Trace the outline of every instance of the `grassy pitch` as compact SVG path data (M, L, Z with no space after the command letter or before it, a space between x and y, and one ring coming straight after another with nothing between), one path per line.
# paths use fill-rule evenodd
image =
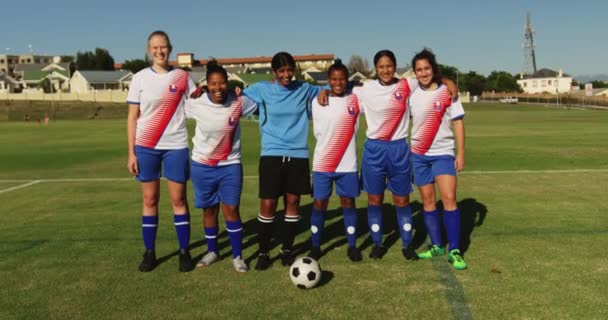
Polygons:
M357 238L366 259L356 265L347 259L341 214L336 199L331 202L326 228L325 255L320 261L324 276L319 288L303 291L292 286L286 269L276 261L269 271L238 274L232 269L230 250L222 219L220 246L224 259L211 267L185 274L177 272L176 239L165 187L163 185L157 251L163 262L151 273L143 274L136 270L144 248L140 236L140 187L127 174L125 120L53 122L48 126L17 122L0 124L0 204L0 318L67 319L84 318L107 319L225 318L230 319L276 318L281 319L366 319L370 318L477 319L607 319L608 277L608 205L605 201L608 188L608 112L476 104L466 106L467 151L465 172L459 176L458 196L463 226L463 245L469 270L455 272L443 257L428 261L406 262L401 255L393 208L385 205L385 240L390 252L379 262L367 259L371 245L366 231ZM257 208L257 159L260 149L257 122L242 122L245 179L241 210L245 226L244 255L250 261L257 249L254 231ZM192 255L199 256L206 250L200 225L200 211L192 209ZM296 242L303 251L310 233L307 227L311 198L303 197L299 234ZM418 192L412 195L416 224L415 242L425 247ZM361 231L365 231L365 197L357 200Z

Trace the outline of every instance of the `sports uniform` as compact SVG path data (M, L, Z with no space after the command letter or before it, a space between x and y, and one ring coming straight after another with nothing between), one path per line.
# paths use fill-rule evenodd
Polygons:
M367 139L364 145L362 161L362 178L363 188L368 194L382 195L387 187L394 195L407 196L411 191L410 151L407 141L409 121L409 110L407 104L407 100L412 92L418 87L418 81L411 79L401 79L390 85L384 85L377 81L366 82L363 86L353 88L353 93L358 96L368 127L366 133ZM382 207L370 205L368 209L368 222L374 246L382 247ZM404 248L408 246L411 239L412 220L410 206L396 208L399 228Z
M440 85L436 90L426 90L420 89L413 93L409 103L412 115L412 163L414 183L420 187L434 183L437 176L444 175L456 176L454 152L454 135L450 127L451 122L463 118L465 114L462 104L458 101L453 103L446 86ZM449 244L450 260L456 258L458 262L451 261L457 269L467 268L459 252L460 230L460 212L457 207L455 210L444 210L443 218ZM442 243L441 230L441 222L438 210L429 211L423 210L423 216L432 244L431 249L418 255L422 258L431 258L435 256L445 254Z
M136 123L135 150L139 171L136 177L140 182L149 182L158 180L162 173L168 180L179 183L185 183L189 178L189 157L186 122L184 111L184 101L195 88L194 84L188 73L179 69L171 69L164 73L158 73L150 66L140 71L133 76L127 97L128 105L139 105L139 116ZM142 234L146 251L144 255L144 261L140 266L140 271L149 271L153 269L156 263L154 249L159 216L144 216L142 218ZM188 250L190 237L189 212L174 212L174 223L179 243L180 253L180 271L189 271L190 257Z
M258 105L260 114L259 123L261 138L261 157L259 163L259 198L264 199L275 199L288 193L298 195L311 193L307 141L308 135L310 103L318 94L321 88L302 81L293 81L285 87L276 82L259 82L245 89L243 93ZM262 264L258 258L259 269L266 269L269 264L268 254L274 219L274 212L272 218L259 215L259 240L261 256L265 260ZM283 229L283 243L282 256L283 264L290 264L293 258L290 252L293 242L299 217L297 213L286 214Z
M312 103L313 132L317 142L314 150L313 161L313 198L319 200L327 200L331 197L333 183L336 183L336 192L340 197L356 198L360 193L356 148L356 133L358 129L358 120L360 111L358 97L353 94L341 97L329 96L327 106L320 106L316 99ZM311 218L312 245L314 249L320 246L321 236L324 228L325 210L318 210L313 206ZM356 240L356 227L357 223L356 208L343 208L346 234L349 247L355 246Z
M238 206L240 202L243 174L241 160L240 118L253 113L258 106L245 96L237 97L230 93L222 104L213 103L207 93L196 99L187 100L185 109L187 117L196 120L195 134L193 138L192 167L192 181L194 186L195 204L197 208L210 208L222 203L227 205ZM242 259L242 223L239 217L234 221L226 221L226 228L232 245L233 259ZM209 252L207 258L203 257L202 265L208 265L218 257L219 251L217 244L218 226L205 227L204 231Z

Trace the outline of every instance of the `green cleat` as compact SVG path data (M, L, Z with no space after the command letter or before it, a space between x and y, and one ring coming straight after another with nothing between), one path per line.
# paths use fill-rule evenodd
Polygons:
M439 256L445 255L446 251L443 247L435 245L432 245L429 250L419 253L418 256L421 259L430 259L434 257Z
M463 270L467 268L467 265L458 249L454 249L449 252L448 257L448 262L450 262L455 269L459 270Z

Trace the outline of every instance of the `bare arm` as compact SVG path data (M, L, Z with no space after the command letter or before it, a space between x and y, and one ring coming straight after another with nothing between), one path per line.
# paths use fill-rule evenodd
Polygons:
M459 88L456 86L455 82L450 79L443 77L441 80L443 84L447 86L449 91L450 95L454 101L458 99L459 92Z
M139 172L137 160L135 153L135 139L136 133L137 121L139 114L139 105L133 104L129 104L128 116L127 121L127 131L128 153L128 162L127 167L129 171L132 175L137 175Z
M454 133L456 145L456 152L455 167L458 172L463 170L465 166L465 131L463 118L452 121Z

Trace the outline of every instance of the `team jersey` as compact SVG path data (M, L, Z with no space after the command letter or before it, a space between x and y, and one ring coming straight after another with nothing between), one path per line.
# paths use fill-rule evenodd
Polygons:
M242 93L258 104L260 114L259 123L261 138L261 156L285 156L299 158L309 158L307 141L309 124L309 112L310 104L320 91L321 87L312 85L306 82L294 81L287 87L282 86L276 82L258 82L245 89Z
M196 119L195 135L192 139L193 143L192 160L205 165L214 166L222 166L232 164L240 163L241 155L240 125L239 121L241 117L251 114L256 110L257 106L253 101L246 97L235 97L234 94L230 93L223 104L216 104L209 99L208 94L204 94L200 97L196 99L187 99L185 106L186 116L191 119Z
M357 164L356 145L356 132L358 128L358 119L360 111L359 107L358 98L354 93L343 97L336 97L330 96L328 106L320 106L315 98L312 104L313 131L317 142L314 150L313 161L313 171L330 173L339 172L357 172L358 168Z
M411 146L412 152L421 155L435 156L438 155L454 155L454 136L450 126L451 121L463 118L465 113L462 105L459 100L453 103L446 85L441 85L436 90L428 91L421 89L415 91L410 98L409 104L413 120Z
M353 88L353 93L358 96L362 111L365 115L367 125L366 138L387 141L403 139L408 136L409 116L409 110L407 106L407 101L412 91L419 87L418 82L414 79L410 79L404 78L391 85L382 85L378 80L374 81L364 82L363 86Z
M139 105L139 116L137 122L135 144L140 146L157 149L179 149L188 147L188 136L184 111L184 101L195 88L195 84L186 71L179 69L173 69L163 74L157 73L150 67L140 71L133 76L127 96L127 103Z

